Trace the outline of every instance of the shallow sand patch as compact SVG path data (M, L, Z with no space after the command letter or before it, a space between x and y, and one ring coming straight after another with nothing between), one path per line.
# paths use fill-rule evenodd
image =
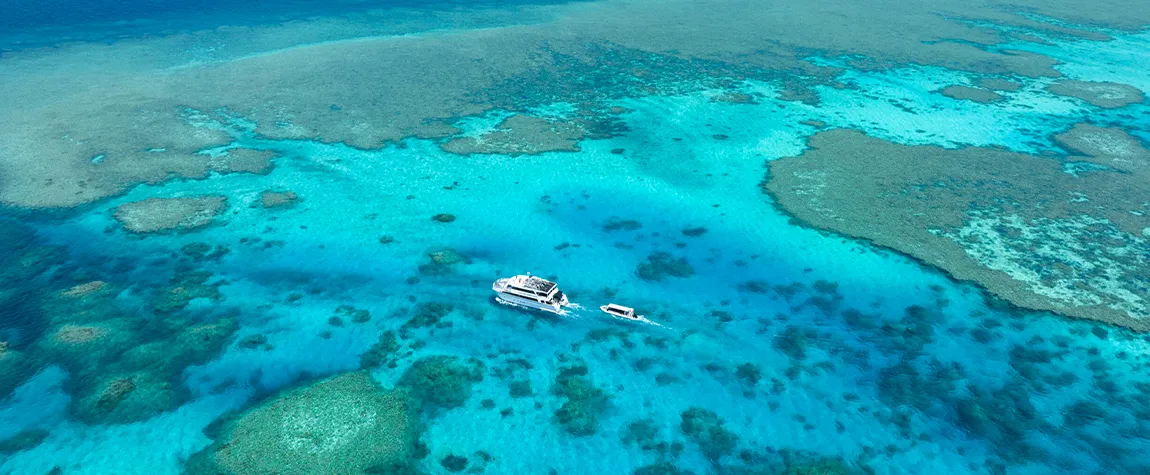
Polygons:
M226 197L222 196L207 195L203 196L172 198L151 198L118 206L113 217L122 224L126 230L136 233L151 233L178 230L191 230L209 225L213 222L216 216L222 213L226 205Z
M1078 175L1066 174L1061 160L986 148L945 149L933 146L903 146L853 131L835 130L815 134L803 155L769 162L770 176L765 188L783 209L811 226L861 238L905 253L944 270L958 279L974 281L1016 305L1112 323L1150 331L1150 243L1140 234L1150 223L1150 179L1144 166L1120 171L1104 169ZM1127 150L1129 135L1083 124L1060 138L1096 155L1065 157L1069 161L1082 159L1111 164L1116 157L1103 151ZM1149 153L1135 142L1137 154Z

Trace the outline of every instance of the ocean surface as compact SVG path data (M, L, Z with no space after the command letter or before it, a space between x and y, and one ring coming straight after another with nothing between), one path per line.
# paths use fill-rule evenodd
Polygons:
M190 474L189 460L219 447L229 420L323 379L366 368L382 390L405 387L404 374L420 359L443 355L481 362L481 375L462 384L450 374L439 382L465 394L460 404L422 410L413 473L562 474L603 473L1150 474L1150 337L1127 328L1021 308L906 255L853 237L810 228L778 207L763 190L767 161L797 158L819 130L846 128L899 144L996 148L1048 157L1062 153L1051 137L1083 121L1121 128L1144 143L1150 140L1150 102L1105 109L1046 89L1056 78L1003 74L1020 85L989 104L947 97L937 90L972 81L969 72L910 61L863 67L852 56L814 49L804 53L821 67L836 68L833 83L811 85L809 101L784 100L784 78L804 71L734 77L725 85L658 75L634 75L635 85L598 99L597 107L613 110L611 131L578 137L575 146L534 153L450 153L440 137L413 134L366 148L327 138L317 129L291 137L266 132L245 112L218 113L189 98L181 113L195 129L227 137L202 149L205 158L241 148L276 156L268 171L122 181L124 191L70 206L41 207L10 204L0 209L0 341L5 341L0 400L0 474ZM37 2L18 0L0 5L0 75L27 73L8 64L89 44L147 50L148 42L229 28L268 28L338 17L346 29L306 33L318 43L347 41L365 35L414 35L515 25L514 8L538 21L563 14L537 8L593 8L596 2L567 5L551 2ZM1044 40L1010 38L985 49L1043 56L1067 79L1123 83L1150 93L1150 33L1082 26L1113 37L1105 41L1031 32ZM121 222L123 206L156 198L226 196L226 207L206 225L151 233L132 232ZM588 107L571 96L539 94L517 109L497 107L450 117L459 137L485 137L516 113L564 123ZM498 277L528 273L554 279L577 306L563 317L497 305L489 285ZM615 320L597 309L610 301L634 307L658 325ZM372 366L365 358L389 331L399 335L399 350ZM218 341L184 337L186 328L227 322ZM146 375L115 396L101 380ZM160 62L181 65L184 53L157 49ZM267 203L266 190L285 194L287 203ZM581 411L578 428L564 421L571 409ZM511 11L473 20L469 11ZM93 177L106 158L92 153ZM248 46L239 42L228 49L248 57ZM0 187L17 175L0 169ZM596 89L596 77L585 77L579 86ZM231 29L219 41L244 41ZM218 467L219 473L266 473ZM756 100L728 100L732 90ZM308 472L286 464L281 473ZM432 312L433 323L413 321Z

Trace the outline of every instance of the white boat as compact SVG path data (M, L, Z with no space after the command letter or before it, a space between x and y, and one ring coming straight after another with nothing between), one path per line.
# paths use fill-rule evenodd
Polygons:
M497 295L496 299L499 303L533 309L541 310L562 315L566 312L562 309L570 305L567 296L559 290L556 283L528 274L499 279L491 286Z
M635 314L635 310L632 308L611 303L611 304L600 306L601 311L614 317L628 320L648 323L652 323L643 316Z

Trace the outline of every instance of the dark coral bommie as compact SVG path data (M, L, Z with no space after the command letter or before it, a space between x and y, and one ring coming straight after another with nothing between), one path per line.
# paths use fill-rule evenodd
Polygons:
M391 361L391 357L400 349L395 332L389 330L381 334L377 342L370 347L365 353L361 355L360 362L361 367L366 368L374 368L379 367Z
M625 231L626 232L635 231L643 227L642 223L636 220L628 219L624 219L617 217L611 217L602 226L602 231L607 232Z
M604 391L594 386L588 376L588 370L586 366L574 366L560 370L555 377L551 390L552 394L567 399L555 413L555 420L566 433L577 436L587 436L595 433L599 424L599 420L610 407L610 398Z
M178 273L172 279L169 285L157 294L154 301L154 308L159 313L171 313L185 308L192 300L200 298L212 300L219 300L222 296L218 288L223 283L219 282L208 283L213 276L212 272L204 270L193 270Z
M11 436L6 439L0 440L0 455L8 455L36 447L48 437L49 432L42 429L25 429Z
M483 380L485 367L481 361L475 359L463 360L457 357L440 355L421 358L405 371L397 384L406 389L416 400L420 401L425 410L440 408L449 409L461 406L470 398L474 384Z
M739 439L737 435L723 427L724 421L714 412L704 408L692 407L681 413L681 430L697 444L705 457L713 463L717 463L723 456L731 454L737 445Z
M637 276L644 280L651 281L660 281L668 277L683 278L691 277L695 274L695 270L685 258L681 257L675 257L668 253L664 252L654 252L648 256L646 261L639 264L636 269Z
M354 323L365 323L371 320L371 316L370 311L349 305L341 305L335 309L334 316L338 317L342 319L345 318L350 320Z
M429 263L418 266L421 274L431 276L437 276L449 274L453 265L459 264L468 264L471 262L469 257L452 248L442 248L428 253Z
M405 332L411 329L416 329L439 325L442 319L454 310L454 305L446 303L434 302L425 302L417 306L414 311L414 315L406 322L401 327L401 332Z

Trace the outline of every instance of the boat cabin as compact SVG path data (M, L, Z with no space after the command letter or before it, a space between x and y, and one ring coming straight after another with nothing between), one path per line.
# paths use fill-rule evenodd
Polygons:
M607 313L619 316L624 318L635 319L635 309L615 304L612 303L605 306L601 309Z
M506 283L506 287L504 291L513 295L529 298L543 302L548 302L556 300L561 294L558 290L557 284L553 282L530 275L524 276L521 275L510 278Z

